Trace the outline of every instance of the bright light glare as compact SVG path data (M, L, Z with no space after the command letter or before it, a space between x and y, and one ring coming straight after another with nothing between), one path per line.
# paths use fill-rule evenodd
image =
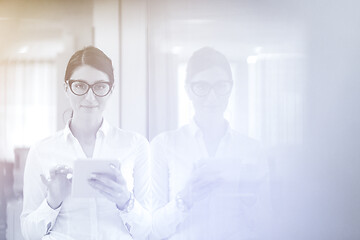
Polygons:
M248 56L247 61L248 64L255 64L257 60L257 56Z
M182 50L182 47L178 46L176 46L172 48L171 51L173 54L180 54Z
M18 51L18 53L23 54L28 52L28 46L25 46L21 47Z

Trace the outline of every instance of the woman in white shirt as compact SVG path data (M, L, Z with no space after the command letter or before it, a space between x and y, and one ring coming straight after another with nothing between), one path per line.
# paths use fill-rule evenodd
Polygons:
M63 130L31 147L26 163L24 179L24 196L23 211L21 215L21 223L23 235L27 239L73 239L77 240L102 239L106 240L119 239L145 238L150 230L150 216L146 209L147 201L149 172L148 161L148 154L149 146L147 140L138 134L122 130L109 124L102 116L107 102L114 88L114 79L112 62L101 50L90 46L76 52L69 61L66 69L64 87L72 109L72 117ZM71 176L74 160L85 159L115 159L119 161L121 169L109 164L110 173L95 173L89 176L88 183L101 194L104 198L76 198L71 195Z
M266 164L263 160L259 145L256 141L238 133L230 127L224 116L233 84L230 65L224 55L214 49L206 47L195 52L188 62L185 88L194 107L195 113L193 120L188 124L176 130L162 133L153 139L151 143L152 156L151 160L152 168L153 224L152 238L161 239L165 238L176 239L251 239L258 238L260 230L258 218L259 214L265 215L268 209L267 188L267 171Z

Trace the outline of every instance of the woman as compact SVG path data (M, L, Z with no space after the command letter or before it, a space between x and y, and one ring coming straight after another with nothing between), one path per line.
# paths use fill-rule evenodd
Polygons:
M268 206L266 178L267 174L266 165L262 160L260 148L257 142L234 131L224 117L224 113L226 109L233 84L230 65L224 55L214 49L206 47L195 52L190 59L187 66L186 85L186 91L194 107L195 113L194 118L191 123L184 126L177 130L163 133L153 139L151 143L152 157L153 226L152 237L159 239L165 238L178 239L251 239L256 238L261 230L257 228L259 221L257 211L263 215L267 212Z
M147 235L150 227L150 216L142 205L146 205L146 198L148 191L148 142L144 137L109 125L103 117L103 113L107 102L114 88L114 78L111 60L100 50L91 46L76 52L69 61L66 69L64 87L72 109L72 117L63 130L33 146L30 150L26 163L24 179L24 196L23 211L21 215L21 223L23 235L27 239L107 239L123 239L142 238ZM95 173L89 176L89 184L103 195L103 198L72 198L71 193L71 174L74 161L85 158L92 159L115 159L119 161L121 170L113 166L109 166L111 173Z

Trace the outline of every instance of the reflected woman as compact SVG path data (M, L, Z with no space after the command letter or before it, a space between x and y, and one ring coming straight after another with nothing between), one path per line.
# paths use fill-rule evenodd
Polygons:
M152 237L156 239L255 239L259 237L262 230L256 228L262 224L259 215L264 215L268 208L267 189L267 169L262 157L259 145L256 141L234 131L224 117L233 85L232 75L230 65L224 55L209 47L198 49L191 57L187 65L186 82L186 91L194 107L195 113L193 120L188 124L174 131L162 133L153 139L151 143L152 156L151 161L152 176L153 216L153 226Z
M100 50L91 46L75 52L69 61L66 69L64 87L66 95L69 99L73 114L63 130L31 147L26 163L24 179L24 196L23 211L21 215L21 225L23 234L26 239L87 239L121 239L144 238L150 230L150 216L145 208L148 189L148 178L149 174L148 159L149 144L145 138L137 134L122 130L109 124L102 116L107 102L112 93L114 86L114 79L112 61ZM103 195L103 198L73 198L71 194L71 174L75 159L115 159L119 161L120 169L110 165L108 173L95 173L89 176L88 183Z

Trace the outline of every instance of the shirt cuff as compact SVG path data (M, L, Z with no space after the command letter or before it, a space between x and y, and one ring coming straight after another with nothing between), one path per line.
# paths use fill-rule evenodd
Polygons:
M151 217L149 212L145 209L142 206L135 198L134 200L134 204L133 208L129 211L119 211L119 213L123 221L124 225L128 231L132 236L141 235L143 236L148 234L150 232L151 224ZM140 228L141 229L143 230L139 232Z
M169 202L167 207L169 212L173 213L171 219L174 223L178 224L180 223L187 217L190 210L191 209L182 209L177 202L176 199L174 199Z
M177 206L176 199L172 199L174 200L169 201L166 205L158 209L153 213L152 226L152 236L156 239L160 239L167 238L176 232L177 226L189 215L189 211L185 211Z
M40 216L44 216L45 222L44 220L45 226L45 230L46 234L52 229L56 221L56 219L61 209L61 206L60 206L56 209L51 208L48 204L47 200L45 198L44 200L39 207L38 210L37 210Z

